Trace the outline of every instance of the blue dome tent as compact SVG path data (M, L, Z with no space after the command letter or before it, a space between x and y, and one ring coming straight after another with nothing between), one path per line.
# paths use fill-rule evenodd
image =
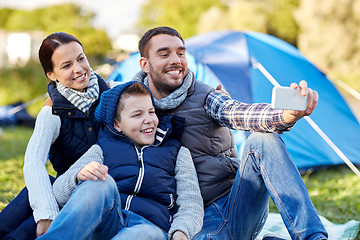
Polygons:
M307 81L310 88L317 90L320 96L318 106L310 117L302 119L295 125L291 131L283 134L283 138L298 168L303 169L315 167L342 164L348 160L350 164L360 165L360 125L346 102L324 73L307 60L295 47L273 36L254 32L218 31L192 37L186 40L187 56L190 68L195 74L197 79L215 88L220 82L232 98L248 103L259 102L265 102L270 103L272 87L277 84L288 86L293 82ZM129 81L140 70L139 61L139 53L134 53L126 60L120 63L107 80L118 82ZM248 134L240 131L235 131L235 139L239 151L241 151L241 146ZM315 131L316 127L321 130Z

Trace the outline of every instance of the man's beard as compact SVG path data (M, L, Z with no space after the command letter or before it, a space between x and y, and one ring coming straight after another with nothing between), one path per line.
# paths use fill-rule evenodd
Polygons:
M163 76L155 71L154 70L151 64L149 64L150 71L149 75L151 79L153 84L157 91L162 93L166 95L167 96L181 86L172 86L168 84L167 83L168 80Z

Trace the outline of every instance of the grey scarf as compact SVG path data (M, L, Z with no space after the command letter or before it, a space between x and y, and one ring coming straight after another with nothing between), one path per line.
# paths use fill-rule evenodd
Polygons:
M165 110L173 109L179 106L185 99L187 95L187 92L190 87L192 83L193 77L193 73L189 70L187 75L186 75L182 84L182 85L166 97L159 100L154 99L156 109ZM146 86L149 86L148 82L148 78L146 73L142 71L138 72L133 79L139 81L143 82Z
M58 91L71 103L77 108L83 112L87 114L88 113L91 106L99 97L99 87L97 77L93 71L91 69L91 73L88 86L84 92L82 92L63 86L60 82L56 81L56 86Z

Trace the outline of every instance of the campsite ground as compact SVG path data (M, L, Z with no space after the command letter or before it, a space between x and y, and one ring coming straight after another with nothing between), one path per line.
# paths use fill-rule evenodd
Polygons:
M309 171L302 177L308 189L311 198L319 214L325 217L329 220L335 223L344 223L352 219L360 221L360 183L359 179L351 170L344 166L338 166L336 167L326 168L315 171ZM23 158L27 143L32 133L32 129L23 127L10 127L0 130L0 210L2 210L16 195L24 186L22 170L23 162ZM270 212L277 212L273 203L270 203ZM53 169L48 165L48 170L51 175L55 175ZM357 235L356 240L360 240L360 234Z

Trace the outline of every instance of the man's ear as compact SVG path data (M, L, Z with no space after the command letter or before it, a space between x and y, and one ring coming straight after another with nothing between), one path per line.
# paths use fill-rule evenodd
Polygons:
M141 57L140 60L140 66L142 70L146 73L150 72L149 71L149 68L147 59L145 57Z
M114 127L117 131L121 132L122 131L120 127L120 122L116 119L114 119Z
M56 79L53 72L47 72L46 75L51 81L56 81Z

